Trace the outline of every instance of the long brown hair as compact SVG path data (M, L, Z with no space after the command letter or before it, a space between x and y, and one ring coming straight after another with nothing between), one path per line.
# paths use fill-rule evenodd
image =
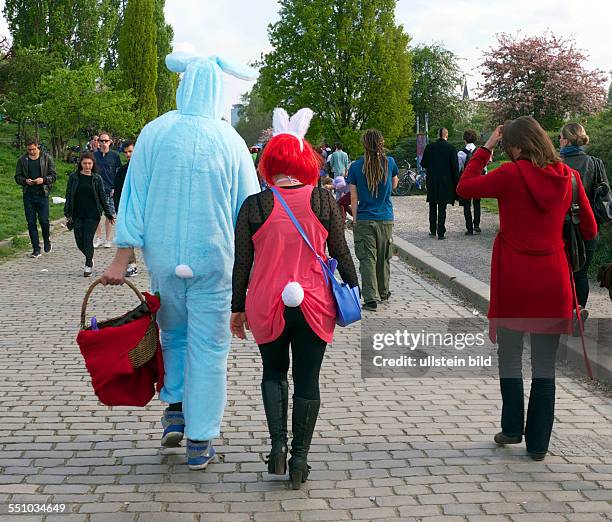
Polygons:
M367 129L363 136L363 143L365 151L363 171L366 179L369 191L376 197L378 194L378 186L382 180L386 180L388 169L388 161L384 149L384 140L381 132L376 129Z
M543 168L551 164L555 164L561 161L556 149L548 135L536 120L530 116L523 116L508 121L504 124L502 132L503 138L503 147L507 155L511 158L510 148L519 148L521 151L520 157L515 159L525 159L529 161L534 165L538 167Z

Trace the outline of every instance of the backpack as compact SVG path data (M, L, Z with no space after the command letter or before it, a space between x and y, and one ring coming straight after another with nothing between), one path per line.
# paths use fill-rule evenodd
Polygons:
M594 175L593 178L593 185L591 191L591 205L596 220L599 225L612 222L612 195L610 187L606 180L606 176L602 161L596 158L590 157L590 159L593 164Z
M463 168L461 172L463 172L467 166L467 165L473 154L473 152L477 149L475 149L472 151L469 150L465 147L460 150L466 155L466 157L463 166Z
M577 272L581 270L586 263L586 247L580 229L580 206L578 202L578 185L575 176L576 174L572 173L572 201L565 218L564 228L563 233L570 265L573 272Z

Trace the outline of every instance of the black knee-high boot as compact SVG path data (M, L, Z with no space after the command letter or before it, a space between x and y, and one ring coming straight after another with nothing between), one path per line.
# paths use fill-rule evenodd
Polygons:
M288 381L262 381L261 387L264 406L271 442L271 453L267 456L268 472L272 474L284 475L286 472L288 448L287 443L288 438L287 434L288 404Z
M501 420L502 432L506 435L518 437L522 437L524 424L524 399L523 382L522 378L500 378L500 386L502 398L502 413Z
M317 419L320 406L320 400L309 400L293 396L292 427L293 437L291 447L291 457L289 461L289 470L291 483L294 490L300 489L302 483L306 481L309 473L309 467L307 464L307 457Z
M526 448L529 453L544 455L547 453L551 436L554 420L555 394L555 378L533 378L532 381L527 414L527 421L525 430Z

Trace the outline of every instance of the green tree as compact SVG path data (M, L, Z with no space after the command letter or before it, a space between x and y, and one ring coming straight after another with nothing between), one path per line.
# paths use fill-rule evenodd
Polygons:
M176 107L175 98L175 93L178 86L178 74L169 71L165 64L165 57L172 52L172 41L174 34L172 26L166 23L164 13L165 0L156 0L155 5L155 16L157 31L157 38L156 42L158 59L156 91L157 101L157 108L158 114L162 114Z
M377 127L385 135L386 141L390 146L413 121L410 91L412 80L408 47L409 39L402 26L395 23L395 0L337 0L333 2L322 0L280 0L280 20L269 27L269 38L273 50L262 58L258 87L267 110L280 105L293 112L302 107L310 107L317 115L311 126L309 136L319 140L323 136L330 141L338 139L344 142L352 154L360 152L359 136L367 127Z
M46 0L5 0L3 13L7 21L13 40L14 47L22 47L47 48L48 40L48 31L47 20L49 8L49 2Z
M129 91L113 90L107 87L96 66L87 65L76 69L60 68L42 79L41 92L44 99L41 109L41 118L48 126L51 137L51 147L53 155L59 158L63 156L67 143L71 138L78 137L81 130L94 127L106 129L126 135L131 135L139 129L140 122L133 109L135 100Z
M120 34L119 49L119 64L121 71L123 83L123 87L131 89L137 99L137 108L145 123L157 117L157 104L156 89L158 61L156 41L157 33L155 21L155 0L128 0L125 9L124 18Z
M438 43L430 45L419 45L412 50L412 74L414 81L412 89L411 100L415 114L420 117L422 125L426 114L428 114L430 128L445 126L451 128L460 116L461 106L458 91L462 81L462 76L458 63L456 55Z
M61 65L60 60L54 55L42 50L17 48L8 58L0 63L0 92L4 112L18 123L18 132L21 142L25 137L25 125L28 120L34 125L34 134L37 139L39 134L40 111L42 100L42 95L40 90L41 78L48 74Z
M115 8L115 0L9 0L5 3L4 12L16 48L26 48L30 47L47 50L60 58L66 66L75 68L85 64L101 64L105 49L118 21L118 14Z
M591 154L602 159L605 164L608 177L612 184L612 107L609 107L601 112L595 117L590 120L587 125L587 129L590 139L590 145L588 151Z
M612 81L609 86L608 91L607 101L608 105L612 105ZM611 71L610 76L612 76L612 72Z
M264 130L272 126L272 111L265 110L263 100L256 88L253 88L250 93L246 93L242 95L241 100L243 108L240 112L241 120L236 124L235 128L248 145L252 145L256 143Z

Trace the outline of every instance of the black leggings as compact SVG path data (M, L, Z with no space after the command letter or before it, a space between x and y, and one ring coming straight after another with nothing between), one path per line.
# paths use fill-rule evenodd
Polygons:
M93 266L93 261L94 249L93 242L96 230L99 223L99 219L89 219L73 218L74 228L73 228L75 240L78 248L85 256L85 262L86 266L91 267Z
M286 307L284 313L285 327L280 337L273 341L259 346L263 364L263 381L271 381L286 380L289 367L289 347L291 344L292 360L292 370L295 396L310 400L320 400L319 385L319 374L327 343L317 336L307 322L300 308L294 308Z

